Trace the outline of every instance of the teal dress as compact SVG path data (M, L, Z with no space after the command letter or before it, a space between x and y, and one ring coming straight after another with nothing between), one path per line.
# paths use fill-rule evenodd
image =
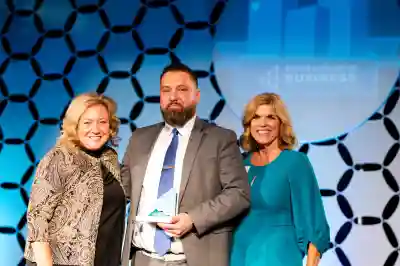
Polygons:
M303 266L303 257L307 254L308 243L313 243L321 254L329 248L330 240L330 231L325 214L321 196L314 172L307 156L299 152L284 149L275 160L265 166L253 166L250 161L250 156L244 161L248 172L249 183L251 184L251 208L234 232L230 266Z

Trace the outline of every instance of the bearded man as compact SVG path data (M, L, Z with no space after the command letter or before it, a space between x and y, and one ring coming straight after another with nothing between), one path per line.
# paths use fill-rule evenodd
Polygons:
M193 266L228 266L232 231L238 218L250 205L249 187L246 172L237 142L237 136L233 131L206 122L196 116L196 107L200 99L200 92L196 75L188 66L182 64L166 66L160 76L160 107L164 122L137 129L132 134L124 157L121 171L122 181L131 203L122 256L122 265L140 266L163 266L170 265ZM168 223L138 221L137 218L151 214L158 199L171 189L176 192L176 212Z

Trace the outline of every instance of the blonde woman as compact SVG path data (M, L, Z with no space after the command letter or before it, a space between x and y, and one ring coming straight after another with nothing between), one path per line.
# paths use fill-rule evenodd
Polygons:
M242 148L250 153L244 162L248 170L248 177L251 188L251 209L234 233L233 246L231 257L231 266L303 266L303 256L307 255L307 266L314 266L318 264L320 255L328 249L330 241L329 228L326 218L320 193L313 169L306 155L292 150L296 144L296 139L288 113L282 101L278 95L271 93L259 94L251 100L246 107L243 120L244 132L241 139Z
M85 93L73 99L66 113L62 126L62 133L57 143L44 157L39 163L33 182L27 215L28 226L27 241L24 255L28 265L46 266L57 265L115 266L120 265L120 256L124 226L124 215L126 202L123 188L121 184L119 166L117 155L112 147L118 131L119 121L116 115L116 104L112 99L92 93Z

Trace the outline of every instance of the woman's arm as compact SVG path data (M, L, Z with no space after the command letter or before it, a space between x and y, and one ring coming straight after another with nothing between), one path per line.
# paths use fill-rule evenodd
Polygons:
M33 244L32 242L32 247L35 258L35 259L37 266L51 266L53 265L52 260L52 254L49 243L45 242L34 242Z
M297 153L289 173L289 182L291 193L292 208L295 228L299 247L303 254L307 255L307 266L314 266L318 265L319 258L323 253L329 249L330 241L330 229L327 221L323 204L317 181L311 164L309 161L307 156L301 153Z
M66 170L64 159L57 151L51 151L41 160L37 168L32 186L27 213L27 241L31 243L35 262L40 266L50 266L53 264L50 245L49 232L48 224L62 196L63 188L63 183L61 177Z
M306 266L318 266L320 258L320 254L316 247L311 243L309 243L308 250L307 262Z

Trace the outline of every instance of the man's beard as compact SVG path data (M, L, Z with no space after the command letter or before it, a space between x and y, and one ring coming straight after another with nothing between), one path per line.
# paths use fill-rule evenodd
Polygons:
M165 122L173 127L181 127L185 125L195 114L196 110L196 105L192 105L183 109L182 111L170 111L167 109L161 109L161 112Z

